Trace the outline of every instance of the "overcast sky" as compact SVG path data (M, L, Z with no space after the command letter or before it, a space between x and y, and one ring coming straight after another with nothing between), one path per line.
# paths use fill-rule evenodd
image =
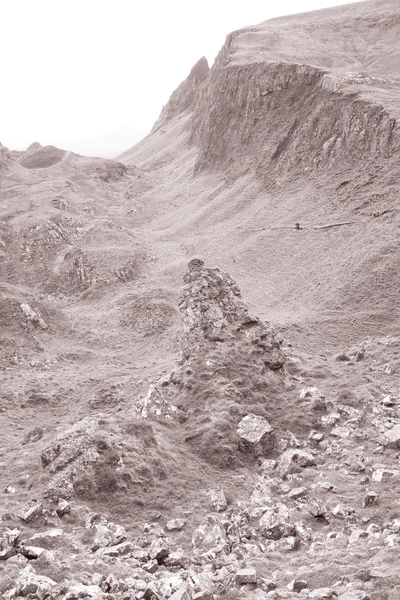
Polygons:
M187 75L195 62L204 54L211 64L229 32L244 26L258 23L274 17L348 3L340 0L205 0L197 1L182 0L0 0L0 48L1 70L0 111L0 141L12 149L23 149L33 142L59 145L80 151L85 150L82 140L99 138L85 145L98 149L99 154L104 153L104 144L115 147L115 153L132 145L148 132L172 92Z

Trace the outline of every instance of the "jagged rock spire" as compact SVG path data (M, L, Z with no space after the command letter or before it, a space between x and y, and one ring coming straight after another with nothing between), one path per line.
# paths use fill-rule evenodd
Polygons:
M283 382L285 357L279 340L273 327L250 314L237 285L231 277L217 268L207 268L201 259L193 259L188 265L180 300L180 311L184 329L181 340L181 361L175 370L151 387L139 410L143 418L162 417L181 422L186 432L185 438L205 460L223 467L240 464L246 451L237 433L237 426L241 419L250 412L262 418L267 416L267 400L269 387ZM268 452L272 451L272 444L264 445Z

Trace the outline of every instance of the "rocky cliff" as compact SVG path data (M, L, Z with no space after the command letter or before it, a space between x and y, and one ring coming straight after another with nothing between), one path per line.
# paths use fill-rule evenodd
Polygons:
M346 163L355 166L382 158L388 159L399 150L399 137L396 121L399 109L396 102L398 81L395 65L397 44L392 51L390 44L400 32L398 5L388 1L383 3L369 2L304 15L301 20L277 19L230 34L210 71L202 70L202 78L196 78L196 88L187 82L195 80L191 75L172 96L161 117L165 120L190 110L191 141L200 149L195 169L198 173L205 169L229 169L237 175L251 168L275 177L283 171L310 172L317 168L334 167ZM333 31L337 31L334 42L326 44ZM384 59L385 49L388 60Z

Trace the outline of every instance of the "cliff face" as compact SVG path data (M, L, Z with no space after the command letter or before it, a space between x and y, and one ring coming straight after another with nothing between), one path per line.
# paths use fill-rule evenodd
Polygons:
M172 94L167 104L163 109L159 118L153 127L152 132L157 131L161 126L169 121L174 117L187 111L193 109L196 98L202 83L206 80L209 72L209 66L206 58L202 57L193 67L189 75Z
M203 93L200 105L193 115L192 140L200 149L195 171L207 169L238 167L243 171L250 167L277 172L292 170L302 172L316 168L336 166L341 160L355 164L359 161L392 156L399 148L399 135L395 119L384 107L329 89L330 75L319 69L305 65L272 62L247 65L217 67Z
M297 19L277 19L230 34L210 71L196 64L194 71L201 70L201 77L194 77L193 72L173 94L162 114L163 119L190 112L191 141L198 149L195 171L228 169L234 177L250 168L267 170L274 176L286 171L307 172L314 169L339 166L343 162L354 165L392 156L399 150L400 140L396 119L399 113L397 72L395 66L399 51L395 41L400 34L400 18L398 5L390 1L378 2L373 1L307 14Z

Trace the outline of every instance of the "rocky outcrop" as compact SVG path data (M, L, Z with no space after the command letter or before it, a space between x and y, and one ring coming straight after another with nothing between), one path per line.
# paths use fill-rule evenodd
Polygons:
M67 499L73 496L88 500L92 500L100 495L106 496L119 490L126 491L130 485L152 485L153 476L149 466L153 456L158 457L157 444L152 428L148 426L134 429L137 433L133 441L122 428L105 428L100 416L84 418L57 436L42 449L41 456L42 466L48 477L46 495L53 500ZM132 420L131 427L135 427Z
M278 370L283 367L285 360L281 347L281 342L270 324L262 322L251 314L241 296L240 291L235 281L227 274L222 272L217 268L207 268L202 260L194 259L189 262L180 299L180 310L184 331L181 342L182 361L186 361L208 346L216 346L219 342L226 343L243 341L248 347L249 353L255 358L261 358L265 368Z
M248 64L231 64L228 59L225 64L220 60L214 67L193 114L192 127L192 140L200 149L195 171L234 168L243 172L250 167L257 169L267 168L271 171L302 171L330 166L346 159L352 163L358 163L361 155L365 160L392 155L399 149L400 140L395 119L385 107L371 104L360 98L356 100L348 95L326 89L326 71L311 66L270 61ZM227 52L234 52L234 48L227 47Z
M50 145L45 147L36 144L32 144L19 160L20 165L28 169L46 168L54 165L60 162L66 153L66 151Z
M10 151L4 146L0 143L0 169L7 166L8 165L12 162L12 156Z
M273 436L266 435L265 425L257 439L244 441L239 423L250 411L260 427L268 411L268 391L270 386L283 381L283 370L285 358L280 341L271 325L251 315L234 280L217 268L207 268L201 260L193 259L188 266L180 299L180 311L184 330L181 340L181 362L175 370L152 386L138 409L142 417L163 417L184 423L187 441L207 460L220 466L238 464L247 456L267 454L273 450Z
M172 118L187 111L192 110L202 84L206 79L210 69L206 58L202 57L193 67L189 75L172 94L167 104L163 109L159 118L153 127L152 132L155 132Z
M301 22L294 23L289 19L281 19L238 30L229 35L212 68L208 70L205 59L196 64L190 75L172 95L153 131L172 118L192 113L188 126L191 132L191 141L199 150L195 172L223 170L236 177L252 168L266 180L274 181L277 174L297 174L347 164L362 166L365 162L394 156L400 146L400 138L397 122L397 73L394 67L398 50L387 49L390 59L384 61L385 52L376 52L376 61L370 57L377 35L385 36L386 31L399 35L398 7L393 5L380 7L371 2L361 10L357 7L340 12L332 11L332 22L317 12L306 14ZM359 33L353 56L348 47L348 32L349 22ZM331 44L325 44L334 21L336 34Z

